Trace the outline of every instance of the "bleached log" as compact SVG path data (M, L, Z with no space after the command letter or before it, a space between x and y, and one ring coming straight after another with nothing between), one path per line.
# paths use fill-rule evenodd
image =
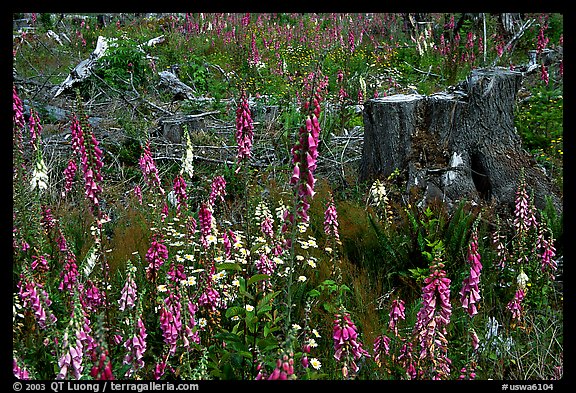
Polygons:
M82 60L70 73L64 82L60 86L54 96L55 97L59 96L61 93L75 84L86 79L92 74L92 70L98 59L104 56L109 46L115 39L108 39L102 36L99 36L97 42L95 50L91 54L88 59Z
M169 71L163 71L159 73L160 81L160 85L165 87L173 93L175 99L194 99L194 90L189 86L182 82L173 72Z

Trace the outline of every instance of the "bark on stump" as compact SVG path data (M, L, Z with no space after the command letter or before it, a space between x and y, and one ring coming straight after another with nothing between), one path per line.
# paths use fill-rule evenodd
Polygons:
M528 152L523 149L520 138L514 127L514 108L516 96L522 81L522 73L500 68L474 70L466 80L448 91L426 96L416 94L406 95L401 94L368 100L364 107L364 141L359 173L360 181L368 181L389 176L396 169L407 174L407 193L415 186L424 193L423 204L437 197L449 205L461 199L492 201L513 208L522 169L529 191L534 193L534 203L539 210L546 205L546 197L550 196L557 211L562 211L561 192L546 175Z

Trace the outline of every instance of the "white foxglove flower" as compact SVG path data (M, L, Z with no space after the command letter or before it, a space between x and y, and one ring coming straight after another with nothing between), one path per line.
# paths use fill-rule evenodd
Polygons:
M48 171L43 159L42 157L40 160L36 161L36 165L33 172L31 182L31 187L33 191L37 187L40 191L48 189Z
M520 288L524 290L529 280L528 276L525 274L523 270L522 269L520 273L517 277L517 282Z
M186 148L185 155L183 159L182 170L188 175L190 179L192 179L194 172L193 162L194 158L193 153L193 147L188 133L186 133Z

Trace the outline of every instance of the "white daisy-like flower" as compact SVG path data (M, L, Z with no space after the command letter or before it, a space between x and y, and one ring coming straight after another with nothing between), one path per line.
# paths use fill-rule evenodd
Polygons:
M167 290L167 286L163 284L159 284L157 288L159 292L166 292Z
M190 261L194 261L194 256L191 254L186 254L185 253L184 258Z
M307 280L306 276L299 276L298 279L298 281L303 282L305 282Z
M321 336L317 330L318 329L312 329L312 333L316 338L320 338Z
M321 362L316 358L311 358L310 360L310 364L314 369L319 370L321 367Z
M213 235L209 235L206 237L206 241L209 243L207 244L216 244L217 242L217 237Z
M304 259L304 256L300 255L296 255L296 260L301 261L305 260Z
M279 264L283 264L284 262L281 258L277 257L274 257L273 260L274 263Z
M300 330L301 328L301 326L297 324L292 324L292 328L296 331Z
M315 267L317 266L315 261L311 259L310 258L307 262L308 265L313 268L317 268Z
M232 282L232 285L236 287L240 287L240 283L238 279L234 279Z
M255 309L254 308L252 305L247 304L245 307L246 311L251 312Z
M207 322L206 318L201 317L201 318L198 319L198 324L200 328L203 328L207 326Z
M314 338L310 338L308 341L308 345L309 344L311 348L315 348L319 346L318 345L315 339Z

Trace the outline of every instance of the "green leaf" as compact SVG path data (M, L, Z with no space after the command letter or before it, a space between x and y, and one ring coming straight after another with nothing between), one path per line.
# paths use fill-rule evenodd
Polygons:
M268 311L272 310L272 307L269 305L265 305L263 306L258 308L257 313L258 317L259 316Z
M254 283L260 281L265 280L270 278L270 276L265 274L256 274L249 279L247 283L247 286L249 286Z
M314 289L310 291L309 291L308 295L311 297L316 297L320 296L321 293L318 290Z
M225 314L226 318L231 318L231 317L244 314L244 308L239 306L232 306L227 309Z
M242 268L239 264L230 262L226 262L216 265L216 269L219 270L225 270L240 271L243 269Z

